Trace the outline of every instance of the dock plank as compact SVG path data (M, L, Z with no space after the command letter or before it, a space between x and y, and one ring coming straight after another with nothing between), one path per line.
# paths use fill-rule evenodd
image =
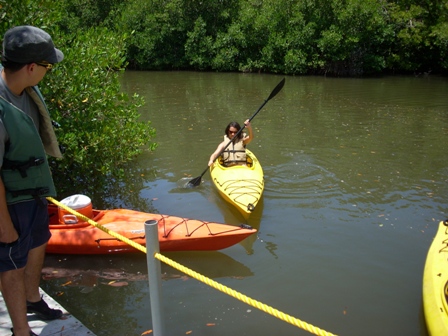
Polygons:
M39 320L32 314L28 314L28 321L33 332L41 336L50 336L54 335L63 336L95 336L95 334L91 331L46 293L40 288L41 294L50 307L62 310L64 314L61 319L50 321L43 321ZM12 326L10 318L3 297L0 292L0 336L9 336L12 334L10 330Z

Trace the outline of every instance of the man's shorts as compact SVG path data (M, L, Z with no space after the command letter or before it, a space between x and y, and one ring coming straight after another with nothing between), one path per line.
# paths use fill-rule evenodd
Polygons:
M28 252L32 249L47 243L51 236L49 228L49 221L47 205L47 201L44 197L41 202L34 200L27 201L14 204L8 206L8 210L12 221L19 235L18 241L13 244L4 244L0 243L0 272L23 268L27 264Z

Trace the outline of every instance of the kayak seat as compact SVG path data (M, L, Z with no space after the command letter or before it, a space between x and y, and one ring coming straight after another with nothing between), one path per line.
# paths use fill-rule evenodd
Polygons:
M57 206L53 204L49 204L48 206L49 222L50 228L54 229L75 228L87 226L91 225L89 223L80 221L74 224L68 224L60 223L59 221L58 208ZM94 209L93 210L93 215L92 220L96 222L102 218L104 216L105 212L100 210Z
M231 167L235 165L236 165L236 163L232 164L224 164L224 161L222 157L220 156L218 159L219 164L224 167ZM251 157L247 156L246 157L246 161L245 163L247 167L252 167L253 165L253 161ZM243 162L245 161L240 161Z
M246 164L248 167L252 167L253 165L253 161L251 157L249 156L247 156L246 160Z

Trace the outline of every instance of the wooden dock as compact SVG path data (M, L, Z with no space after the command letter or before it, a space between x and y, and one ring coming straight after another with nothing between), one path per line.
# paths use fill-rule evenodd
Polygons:
M95 334L88 329L78 320L54 300L43 291L41 290L44 299L51 308L56 308L62 310L64 314L61 319L50 321L42 321L35 318L34 314L28 314L28 321L34 333L41 336L95 336ZM0 336L8 336L12 335L10 330L12 326L11 322L3 297L0 292Z

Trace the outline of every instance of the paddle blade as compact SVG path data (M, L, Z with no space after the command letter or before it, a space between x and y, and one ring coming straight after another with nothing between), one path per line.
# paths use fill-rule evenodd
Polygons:
M200 185L202 181L202 176L203 175L199 176L193 179L187 183L187 187L196 187Z
M285 83L285 78L283 78L277 85L271 93L267 100L269 100L271 99L279 93L277 92L280 92L283 87Z

